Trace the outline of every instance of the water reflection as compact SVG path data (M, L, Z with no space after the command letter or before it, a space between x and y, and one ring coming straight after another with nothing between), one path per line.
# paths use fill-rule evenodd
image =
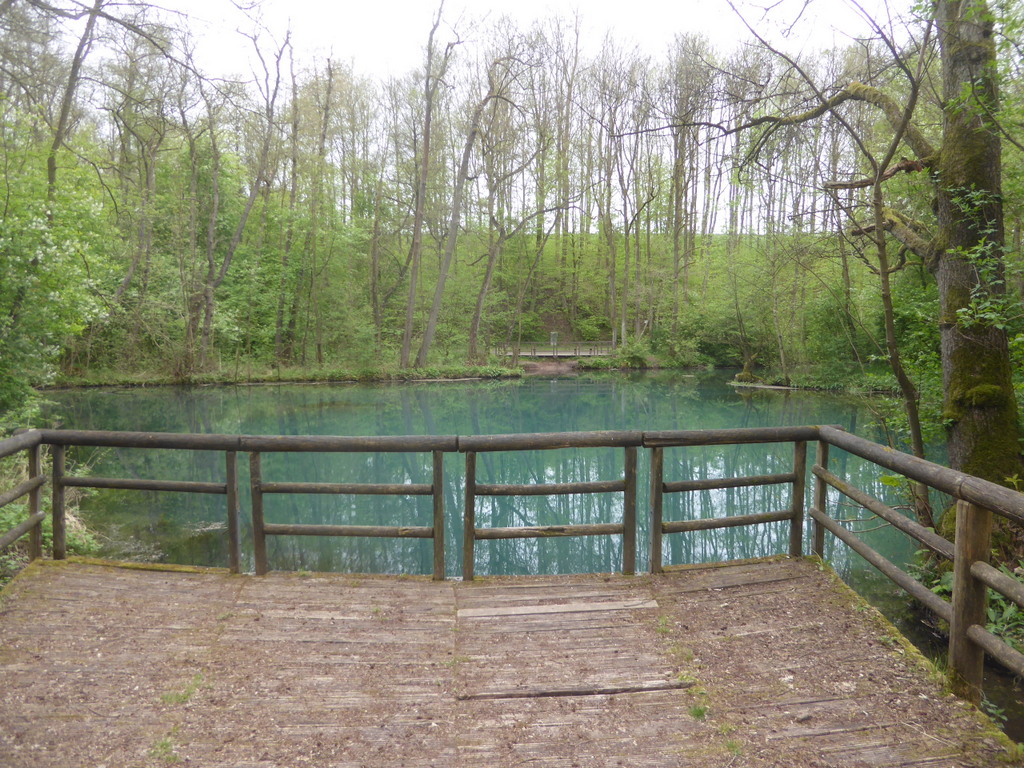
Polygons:
M830 423L864 433L869 421L862 401L817 393L739 392L725 385L725 374L695 376L659 375L393 385L298 385L52 392L56 414L68 428L243 434L323 434L346 435L479 434L620 429L647 430L702 429ZM115 491L94 493L82 503L89 524L101 531L109 542L106 555L205 565L226 565L225 500L222 496ZM432 553L430 540L271 537L268 542L271 568L430 574ZM622 569L622 536L594 536L579 538L518 539L478 542L475 567L478 574L608 572ZM430 483L430 454L281 454L264 454L264 481L374 483ZM267 495L266 521L279 523L430 526L430 498L322 495ZM478 482L524 484L622 479L622 449L567 449L531 452L482 453L478 457ZM478 497L477 527L499 527L622 522L623 500L621 493L541 497ZM97 475L224 482L224 455L208 452L103 449L71 452L71 458ZM793 471L791 444L665 449L665 479L673 480L776 474ZM663 543L665 564L704 562L779 554L788 550L788 522L668 535ZM778 511L789 507L789 485L671 494L665 496L666 521ZM464 464L462 455L445 456L445 483L447 574L460 574ZM881 482L881 471L836 451L832 468L866 491L897 503L893 489ZM638 471L638 570L648 568L649 456L641 450ZM898 561L914 552L902 535L888 528L872 532L871 540ZM241 458L244 563L252 567L247 465ZM837 570L853 567L844 547L833 548Z

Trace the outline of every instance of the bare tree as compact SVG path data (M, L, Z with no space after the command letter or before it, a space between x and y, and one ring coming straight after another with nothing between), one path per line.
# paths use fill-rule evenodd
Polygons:
M854 220L853 232L873 239L883 282L892 271L886 236L923 261L936 277L940 296L941 353L950 463L957 469L1001 483L1019 474L1021 468L1018 411L1012 383L1008 342L999 307L1005 304L1000 128L994 122L999 109L992 13L984 0L937 1L926 24L920 56L926 56L928 35L933 24L938 38L942 76L942 144L936 148L917 124L922 74L876 23L875 29L911 88L902 103L881 89L857 81L837 89L831 96L817 90L817 105L801 113L758 117L740 128L762 128L761 140L782 128L806 123L831 113L841 119L840 107L848 102L863 102L879 111L893 131L887 149L874 164L868 177L832 183L831 188L872 188L872 220ZM926 173L935 195L935 221L914 220L883 202L884 183L902 173ZM900 147L908 149L915 157L896 159Z
M438 51L436 36L441 23L444 5L443 0L436 13L428 39L423 74L423 91L424 107L422 127L417 143L417 162L414 200L412 241L410 247L410 257L409 288L400 359L401 367L406 368L410 366L412 341L423 241L423 230L425 223L427 190L431 166L431 146L435 105L439 89L453 55L454 43L447 44L443 51Z

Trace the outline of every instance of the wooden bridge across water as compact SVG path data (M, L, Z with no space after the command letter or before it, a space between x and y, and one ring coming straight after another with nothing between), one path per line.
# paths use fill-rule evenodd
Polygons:
M502 345L491 349L491 355L501 358L507 357L549 359L569 359L610 356L615 353L615 347L612 341L571 341L553 343L531 342L523 342L517 345L511 344Z
M0 458L26 452L26 480L0 494L0 506L27 497L25 521L0 537L0 549L27 535L31 554L41 556L42 486L52 484L53 561L36 560L2 595L0 618L0 766L153 766L180 763L207 766L745 766L997 766L1021 761L974 708L943 693L942 683L892 628L841 585L819 559L827 532L843 540L950 626L950 666L961 691L977 700L985 655L1022 674L1024 656L985 630L985 596L991 587L1024 607L1024 589L986 563L993 513L1024 523L1024 496L828 427L778 429L429 437L293 437L34 431L0 442ZM226 497L229 570L161 569L66 561L63 508L69 486L220 494ZM265 539L277 535L420 537L434 539L434 578L270 573ZM487 539L607 535L622 539L622 575L476 578L474 548ZM281 451L419 452L431 456L433 481L419 485L266 482L260 456ZM433 497L432 526L281 525L263 520L263 496L270 493L420 495ZM68 477L64 452L72 446L114 446L223 452L225 482ZM948 494L959 502L957 540L948 542L836 476L829 468L829 447L844 450ZM618 478L569 483L485 484L477 480L476 455L493 451L585 449L622 448L624 469ZM829 514L831 488L954 563L954 601L947 603L868 547ZM509 528L482 528L475 515L478 496L622 494L621 521ZM788 552L767 561L663 569L662 537L746 525L784 525L789 532ZM683 480L663 477L665 450L741 443L792 444L793 471L767 476ZM663 495L758 485L788 485L793 491L788 509L688 520L663 520ZM444 456L464 454L463 581L444 580ZM650 455L650 574L635 575L637 461L641 450ZM237 452L249 454L255 576L241 575ZM803 547L808 441L818 442L813 466L812 541ZM52 473L43 473L43 447L49 448Z

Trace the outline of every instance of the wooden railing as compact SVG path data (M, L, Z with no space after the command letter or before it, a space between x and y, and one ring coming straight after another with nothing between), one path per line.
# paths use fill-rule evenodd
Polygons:
M612 341L576 341L572 342L562 342L554 344L539 342L522 342L517 345L510 343L497 346L492 351L493 356L504 357L517 355L521 357L535 357L568 358L607 356L614 353L614 346Z
M961 695L977 703L981 697L985 653L1019 676L1024 674L1024 655L986 629L988 587L1024 608L1024 586L989 565L993 513L1018 524L1024 524L1024 494L966 474L885 447L833 427L819 427L817 455L813 471L816 481L810 516L814 523L812 553L822 557L825 530L832 533L949 625L949 664L955 686ZM913 520L855 488L829 471L829 446L837 447L907 478L951 496L956 502L955 542L951 543ZM921 543L937 555L954 562L954 584L951 604L945 601L844 528L827 514L827 487L835 489Z
M646 432L642 443L651 450L651 522L650 567L652 573L662 573L662 538L666 534L790 521L789 554L795 557L802 555L803 512L806 466L806 441L816 439L818 433L815 427L787 427L771 429L744 429L673 432ZM758 476L664 482L664 449L673 447L794 442L794 465L791 473ZM743 515L667 522L663 520L663 498L666 493L689 492L781 484L792 485L790 506L786 510Z
M41 459L41 438L38 432L28 432L0 442L0 460L21 452L26 451L27 478L17 486L4 492L0 492L0 508L29 495L28 512L26 519L7 532L0 532L0 550L6 549L25 535L29 535L28 552L30 559L42 558L42 524L46 516L41 507L41 488L47 480L42 472ZM57 557L57 550L55 545L53 554Z
M287 535L398 538L429 538L433 540L433 578L441 581L445 576L443 473L443 453L457 451L457 437L286 437L243 438L243 443L250 452L250 481L251 485L255 571L258 576L268 573L266 535ZM286 452L398 452L415 453L430 452L432 456L432 482L428 484L368 484L263 482L260 456L264 452ZM274 524L264 522L264 494L333 494L401 496L431 496L433 500L432 526L363 526Z
M580 432L576 433L523 434L459 437L459 450L466 454L463 566L463 579L474 579L475 541L482 540L563 536L623 535L622 572L631 575L635 572L637 524L636 510L637 449L643 442L643 432ZM482 484L477 482L476 455L482 452L593 448L622 447L625 453L623 478L614 480L547 484L516 485ZM614 522L580 525L566 524L531 527L481 528L476 526L476 497L482 496L563 495L587 493L623 493L623 520L619 523Z
M836 536L944 621L950 628L950 667L963 695L978 700L985 653L1017 674L1024 674L1024 655L985 629L988 588L994 590L1024 609L1024 587L988 564L993 514L1024 525L1024 494L890 449L834 427L809 427L761 429L642 432L604 432L456 437L286 437L32 430L0 442L0 459L26 452L27 479L0 494L0 508L28 495L27 517L8 532L0 532L0 549L27 535L29 557L42 556L42 446L51 447L53 558L66 557L64 489L71 487L106 488L218 494L225 495L230 570L242 569L239 529L237 453L249 452L255 569L260 575L268 570L265 540L268 535L354 536L434 538L433 578L445 578L443 478L443 453L466 454L463 577L472 579L476 541L505 538L608 535L623 536L623 572L634 572L637 541L636 488L638 448L648 448L651 455L651 571L662 571L662 536L716 528L783 522L789 525L788 554L802 555L807 441L817 441L813 496L808 515L813 522L811 553L823 558L825 531ZM356 452L432 453L432 483L367 484L266 482L262 476L261 454L279 452ZM430 495L433 499L433 526L276 525L262 519L265 494L299 494L366 494L396 496ZM65 449L70 446L153 448L223 452L226 479L222 482L70 477L65 472ZM583 449L598 447L624 449L623 476L602 481L524 485L479 483L476 468L476 454L499 451ZM829 468L829 447L836 447L892 472L952 496L958 507L954 544L837 476ZM945 601L865 543L827 513L830 487L955 564L952 603ZM476 525L476 499L482 496L562 495L585 493L623 493L623 520L579 525L573 523L517 528L483 528ZM671 447L732 445L755 443L793 443L792 473L702 480L663 478L664 450ZM694 520L666 521L661 518L664 494L781 484L791 487L790 505L784 510Z

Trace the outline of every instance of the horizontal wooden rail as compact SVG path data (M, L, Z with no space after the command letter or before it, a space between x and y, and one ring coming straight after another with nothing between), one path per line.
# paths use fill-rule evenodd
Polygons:
M400 437L383 440L364 438L344 438L336 443L340 451L372 452L376 450L387 450L397 452L430 452L432 456L432 484L317 483L305 482L263 482L262 477L262 452L254 450L250 452L250 485L252 497L252 519L255 569L256 575L264 575L270 571L265 537L274 535L305 536L397 538L424 538L433 540L433 578L438 581L445 578L443 454L445 450L454 451L457 446L457 438L417 438ZM388 496L431 496L433 500L433 526L393 526L269 523L265 521L264 498L267 494L383 495ZM330 441L318 441L315 450L321 450ZM272 441L259 444L279 445ZM282 450L295 450L291 447Z
M822 556L824 531L828 530L949 625L949 664L954 687L960 695L976 702L981 700L985 653L1016 674L1024 676L1024 655L982 627L986 619L987 589L994 589L1024 608L1024 586L988 565L993 512L1017 523L1024 523L1024 494L972 476L885 447L833 427L819 427L818 462L811 470L817 479L814 507L810 513L815 525L813 552ZM955 542L950 542L914 520L893 509L828 471L828 446L835 446L902 476L948 494L957 500ZM952 602L947 602L880 555L854 533L842 527L825 512L828 486L833 488L941 556L953 561L954 574Z
M476 541L482 540L587 536L596 535L621 535L623 539L622 573L635 574L637 529L636 511L637 451L643 440L643 432L598 432L495 435L459 438L459 449L465 453L465 490L463 530L463 579L468 582L474 578ZM569 448L602 448L624 448L624 475L622 480L563 483L505 484L486 484L477 482L476 458L478 452L564 449ZM623 519L621 523L574 525L523 526L507 528L481 528L476 526L476 500L478 496L542 496L584 494L591 493L623 493Z
M964 501L979 505L1016 522L1024 524L1024 494L996 484L875 443L837 428L823 426L819 428L820 438L828 443L904 476L922 483Z
M367 483L351 484L329 483L291 482L263 482L260 488L264 494L327 494L350 495L400 495L404 496L429 495L433 493L434 486L429 484L373 484Z
M681 521L667 521L662 523L662 533L678 533L720 529L756 525L775 522L792 521L793 515L791 510L779 511L779 512L738 515L720 518L703 518Z
M228 491L227 483L153 480L149 479L128 479L93 477L82 477L68 476L63 479L63 486L102 489L178 492L225 495Z
M22 482L14 488L0 495L0 508L7 505L38 489L47 482L47 478L42 475L37 475Z
M795 473L729 478L715 478L691 481L664 482L664 492L686 492L762 486L780 484L792 484L797 478Z
M6 549L24 536L29 534L28 553L30 561L42 557L42 524L47 515L41 510L41 488L48 480L42 473L42 436L34 429L16 435L0 442L0 458L10 457L22 451L26 452L27 462L27 478L16 486L0 494L0 509L28 495L28 510L26 519L7 531L0 533L0 550Z
M966 630L967 638L978 646L1007 669L1012 671L1019 676L1024 675L1024 655L998 637L977 624L972 624Z
M1020 607L1024 609L1024 585L988 564L988 563L975 561L971 566L970 570L972 575L993 589L1010 599Z
M470 436L461 436L457 437L458 451L463 452L484 452L534 450L546 450L564 448L639 447L643 442L645 433L637 431L593 431L584 432L505 434Z
M815 428L786 428L772 429L741 429L714 431L649 432L644 434L644 445L651 448L651 518L650 569L653 574L663 572L663 535L694 532L790 521L789 555L796 557L802 555L803 498L805 489L806 459L806 439L817 434ZM768 475L677 481L664 481L664 449L673 447L767 443L794 440L794 472ZM788 510L774 512L672 521L664 521L664 495L668 493L695 492L775 485L788 484L792 486L791 505Z
M15 435L0 442L0 459L5 458L36 446L41 445L43 441L41 432L37 430L26 430Z
M571 525L527 526L504 528L496 528L476 529L475 538L479 540L491 540L527 538L567 537L601 535L620 535L624 533L624 528L623 524L608 523L610 524L583 524Z
M516 485L512 484L503 485L493 484L476 484L476 496L538 496L622 492L626 490L626 481L618 481L594 481L567 483L535 484Z
M865 559L873 566L914 597L940 618L949 621L952 615L951 605L934 593L861 540L857 535L849 531L829 516L812 507L809 512L810 516Z
M149 448L251 452L410 452L440 451L453 452L458 451L458 438L454 436L337 436L303 435L262 436L240 435L86 431L74 430L40 430L42 443L54 445L133 448Z
M5 549L26 534L30 532L43 522L46 516L45 512L41 511L33 514L0 537L0 550Z
M275 524L264 523L263 534L270 535L348 537L403 538L433 538L435 530L431 527L369 526Z
M930 550L949 560L954 559L954 545L937 533L882 503L882 502L855 488L832 473L817 465L811 468L814 475L855 502L926 546Z
M818 427L810 426L793 427L742 428L707 430L648 431L643 433L643 446L651 448L753 444L774 443L792 443L813 440L817 440L819 436Z

